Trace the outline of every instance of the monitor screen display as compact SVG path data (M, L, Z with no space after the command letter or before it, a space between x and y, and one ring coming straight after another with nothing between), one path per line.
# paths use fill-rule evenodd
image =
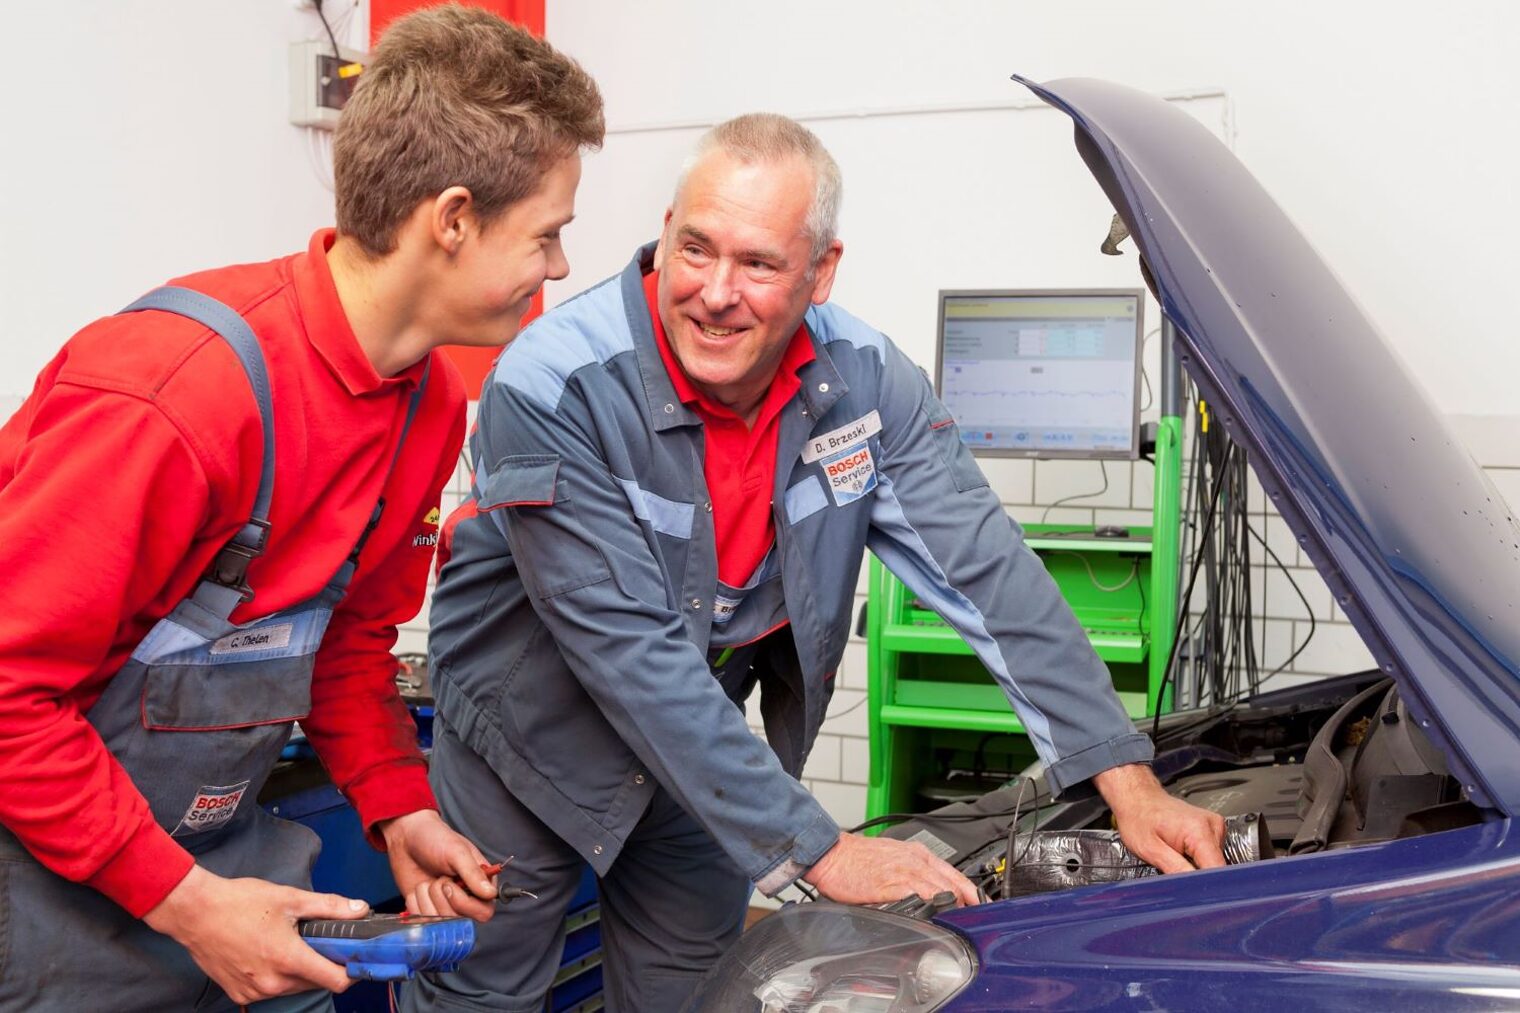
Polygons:
M1143 333L1143 294L1137 290L941 291L937 343L937 393L956 421L963 441L975 454L989 456L1110 458L1137 458L1139 438L1140 351Z

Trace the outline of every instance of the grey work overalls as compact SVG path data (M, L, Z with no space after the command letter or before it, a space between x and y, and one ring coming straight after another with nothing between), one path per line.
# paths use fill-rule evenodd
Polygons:
M205 869L224 877L254 877L307 890L320 843L311 830L264 813L255 800L298 719L309 713L312 666L331 614L350 583L360 550L381 515L380 500L352 553L323 590L303 603L240 626L228 620L235 607L253 595L246 583L247 565L265 549L274 472L272 401L264 360L253 332L237 313L213 299L191 290L161 287L122 311L161 310L192 318L220 334L235 349L253 388L263 423L263 466L252 518L222 550L193 593L150 630L86 716L150 805L154 817ZM36 862L10 833L0 828L0 1011L175 1010L235 1008L177 942L152 930L97 891L55 875ZM324 991L258 1004L260 1010L331 1009L331 998ZM426 385L426 372L409 405L402 443Z

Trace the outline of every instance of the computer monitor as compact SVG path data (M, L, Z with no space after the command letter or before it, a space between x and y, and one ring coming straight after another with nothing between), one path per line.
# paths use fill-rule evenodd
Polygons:
M936 361L936 392L956 420L963 442L978 456L1049 458L1137 458L1139 454L1139 399L1144 296L1140 289L1084 289L1080 290L949 290L940 292Z

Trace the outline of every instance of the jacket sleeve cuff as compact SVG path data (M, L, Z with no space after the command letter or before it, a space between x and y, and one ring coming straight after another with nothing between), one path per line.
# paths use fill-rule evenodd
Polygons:
M821 812L806 829L793 839L791 851L755 880L757 889L767 897L773 897L800 877L838 843L841 831L837 823L825 813Z
M1103 742L1061 760L1047 768L1046 777L1053 797L1062 802L1076 801L1093 796L1097 792L1090 779L1096 775L1111 768L1133 763L1149 763L1155 752L1149 737L1141 733L1134 733Z
M417 811L439 808L428 782L426 764L419 758L369 773L352 783L345 793L357 812L369 843L378 850L385 851L384 841L377 828L378 823Z
M773 897L803 875L808 867L788 858L783 863L764 875L756 884L757 889L767 897Z
M121 906L135 918L141 918L159 904L184 878L195 864L193 858L158 825L150 821L144 823L114 856L85 881L85 885L97 890Z

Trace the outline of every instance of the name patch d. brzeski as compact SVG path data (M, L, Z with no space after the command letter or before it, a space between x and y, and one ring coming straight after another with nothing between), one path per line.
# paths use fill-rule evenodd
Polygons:
M879 433L883 427L878 412L874 409L867 414L843 426L826 433L810 437L800 457L806 463L812 463L835 456L841 452L864 444L870 437Z
M873 410L866 415L830 432L811 437L801 456L806 463L821 462L835 506L841 506L858 499L876 487L877 479L874 462L868 443L870 437L879 433L882 427L878 411Z

